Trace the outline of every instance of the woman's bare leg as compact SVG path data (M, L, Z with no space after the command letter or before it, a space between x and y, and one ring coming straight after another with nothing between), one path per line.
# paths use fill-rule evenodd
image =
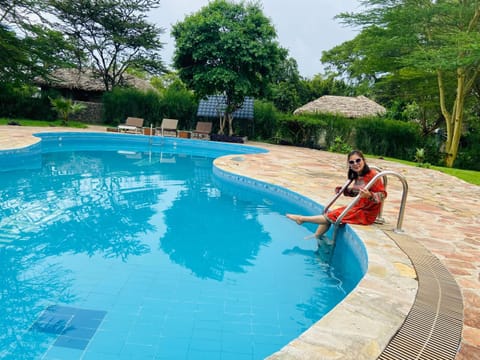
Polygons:
M301 225L306 222L317 224L318 224L317 230L315 232L315 237L320 237L327 232L330 226L330 222L328 221L324 215L319 215L307 216L291 214L286 214L286 217L294 221L298 224Z
M318 224L321 224L328 223L324 215L305 216L301 215L291 214L286 214L286 217L294 221L298 224L301 225L306 222Z
M315 237L319 238L323 236L328 230L331 224L329 223L331 222L325 221L327 222L323 224L319 224L316 231L315 232Z

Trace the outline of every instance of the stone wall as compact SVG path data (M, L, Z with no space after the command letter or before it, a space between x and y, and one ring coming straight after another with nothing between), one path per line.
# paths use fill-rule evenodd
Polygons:
M101 103L81 101L75 101L76 103L80 103L86 107L85 109L74 114L70 118L71 120L80 121L84 123L91 124L102 124L102 114L103 104Z

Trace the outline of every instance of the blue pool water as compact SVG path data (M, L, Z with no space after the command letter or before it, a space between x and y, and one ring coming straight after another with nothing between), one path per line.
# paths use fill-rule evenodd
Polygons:
M291 341L317 321L350 292L365 272L363 253L349 230L342 231L343 236L334 253L328 248L318 251L316 242L302 240L313 229L298 226L284 217L286 211L320 211L305 199L280 189L212 169L213 158L222 154L252 152L260 150L192 140L147 140L145 136L69 135L46 134L40 144L0 159L3 163L0 184L0 359L263 359Z

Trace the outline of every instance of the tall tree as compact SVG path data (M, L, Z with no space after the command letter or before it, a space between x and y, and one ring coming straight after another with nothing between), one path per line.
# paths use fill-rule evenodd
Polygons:
M287 51L281 48L276 41L276 32L269 20L263 13L258 3L235 3L224 0L214 0L197 12L187 17L173 26L172 34L176 42L176 48L174 56L174 66L178 70L180 78L202 98L209 95L222 94L226 96L226 111L220 115L220 134L224 133L226 122L229 127L229 135L233 134L233 113L242 106L245 96L256 96L264 91L270 80L276 73L276 69L287 55Z
M163 46L159 37L165 30L147 22L147 16L151 9L158 7L160 0L51 0L50 5L53 13L59 21L57 27L81 50L88 54L86 66L95 70L102 79L107 91L122 83L122 76L128 68L135 68L147 71L152 74L162 73L165 69L159 53Z
M23 25L31 23L35 18L39 19L43 19L42 10L45 4L45 0L17 0L13 1L9 0L0 0L0 24L15 24L18 30L22 29Z
M277 69L277 74L272 78L272 82L269 86L265 98L273 102L273 103L277 109L283 112L290 112L302 105L299 95L301 84L301 78L298 69L298 65L295 59L290 57L281 62Z
M13 1L0 0L0 78L1 86L11 83L27 82L37 75L44 75L53 67L68 63L72 55L72 47L65 40L60 32L39 23L46 22L44 10L45 6L45 1L19 0Z
M365 0L363 10L358 13L343 13L338 16L345 24L360 26L362 31L355 40L344 44L336 49L335 54L327 52L321 60L334 64L340 70L372 82L387 76L401 76L407 73L420 73L426 78L435 75L437 82L439 107L443 116L447 135L445 146L445 162L447 166L452 167L457 156L460 138L463 128L465 103L479 74L480 68L480 5L478 0L442 0L438 1L428 0L413 1L401 0L380 1L376 0Z

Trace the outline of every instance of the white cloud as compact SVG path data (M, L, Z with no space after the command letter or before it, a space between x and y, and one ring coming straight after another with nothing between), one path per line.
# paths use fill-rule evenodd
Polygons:
M360 0L298 0L292 1L260 0L264 14L271 20L277 31L278 39L281 46L289 50L289 54L298 62L300 74L306 77L310 77L323 71L320 61L322 52L353 38L356 33L354 29L345 27L337 20L333 20L334 16L342 12L349 12L358 10ZM209 3L209 0L164 0L160 2L160 7L152 12L151 19L158 26L165 28L166 32L161 39L165 43L163 57L167 65L171 64L174 47L174 41L170 34L172 25L179 21L183 21L185 16L196 12Z

